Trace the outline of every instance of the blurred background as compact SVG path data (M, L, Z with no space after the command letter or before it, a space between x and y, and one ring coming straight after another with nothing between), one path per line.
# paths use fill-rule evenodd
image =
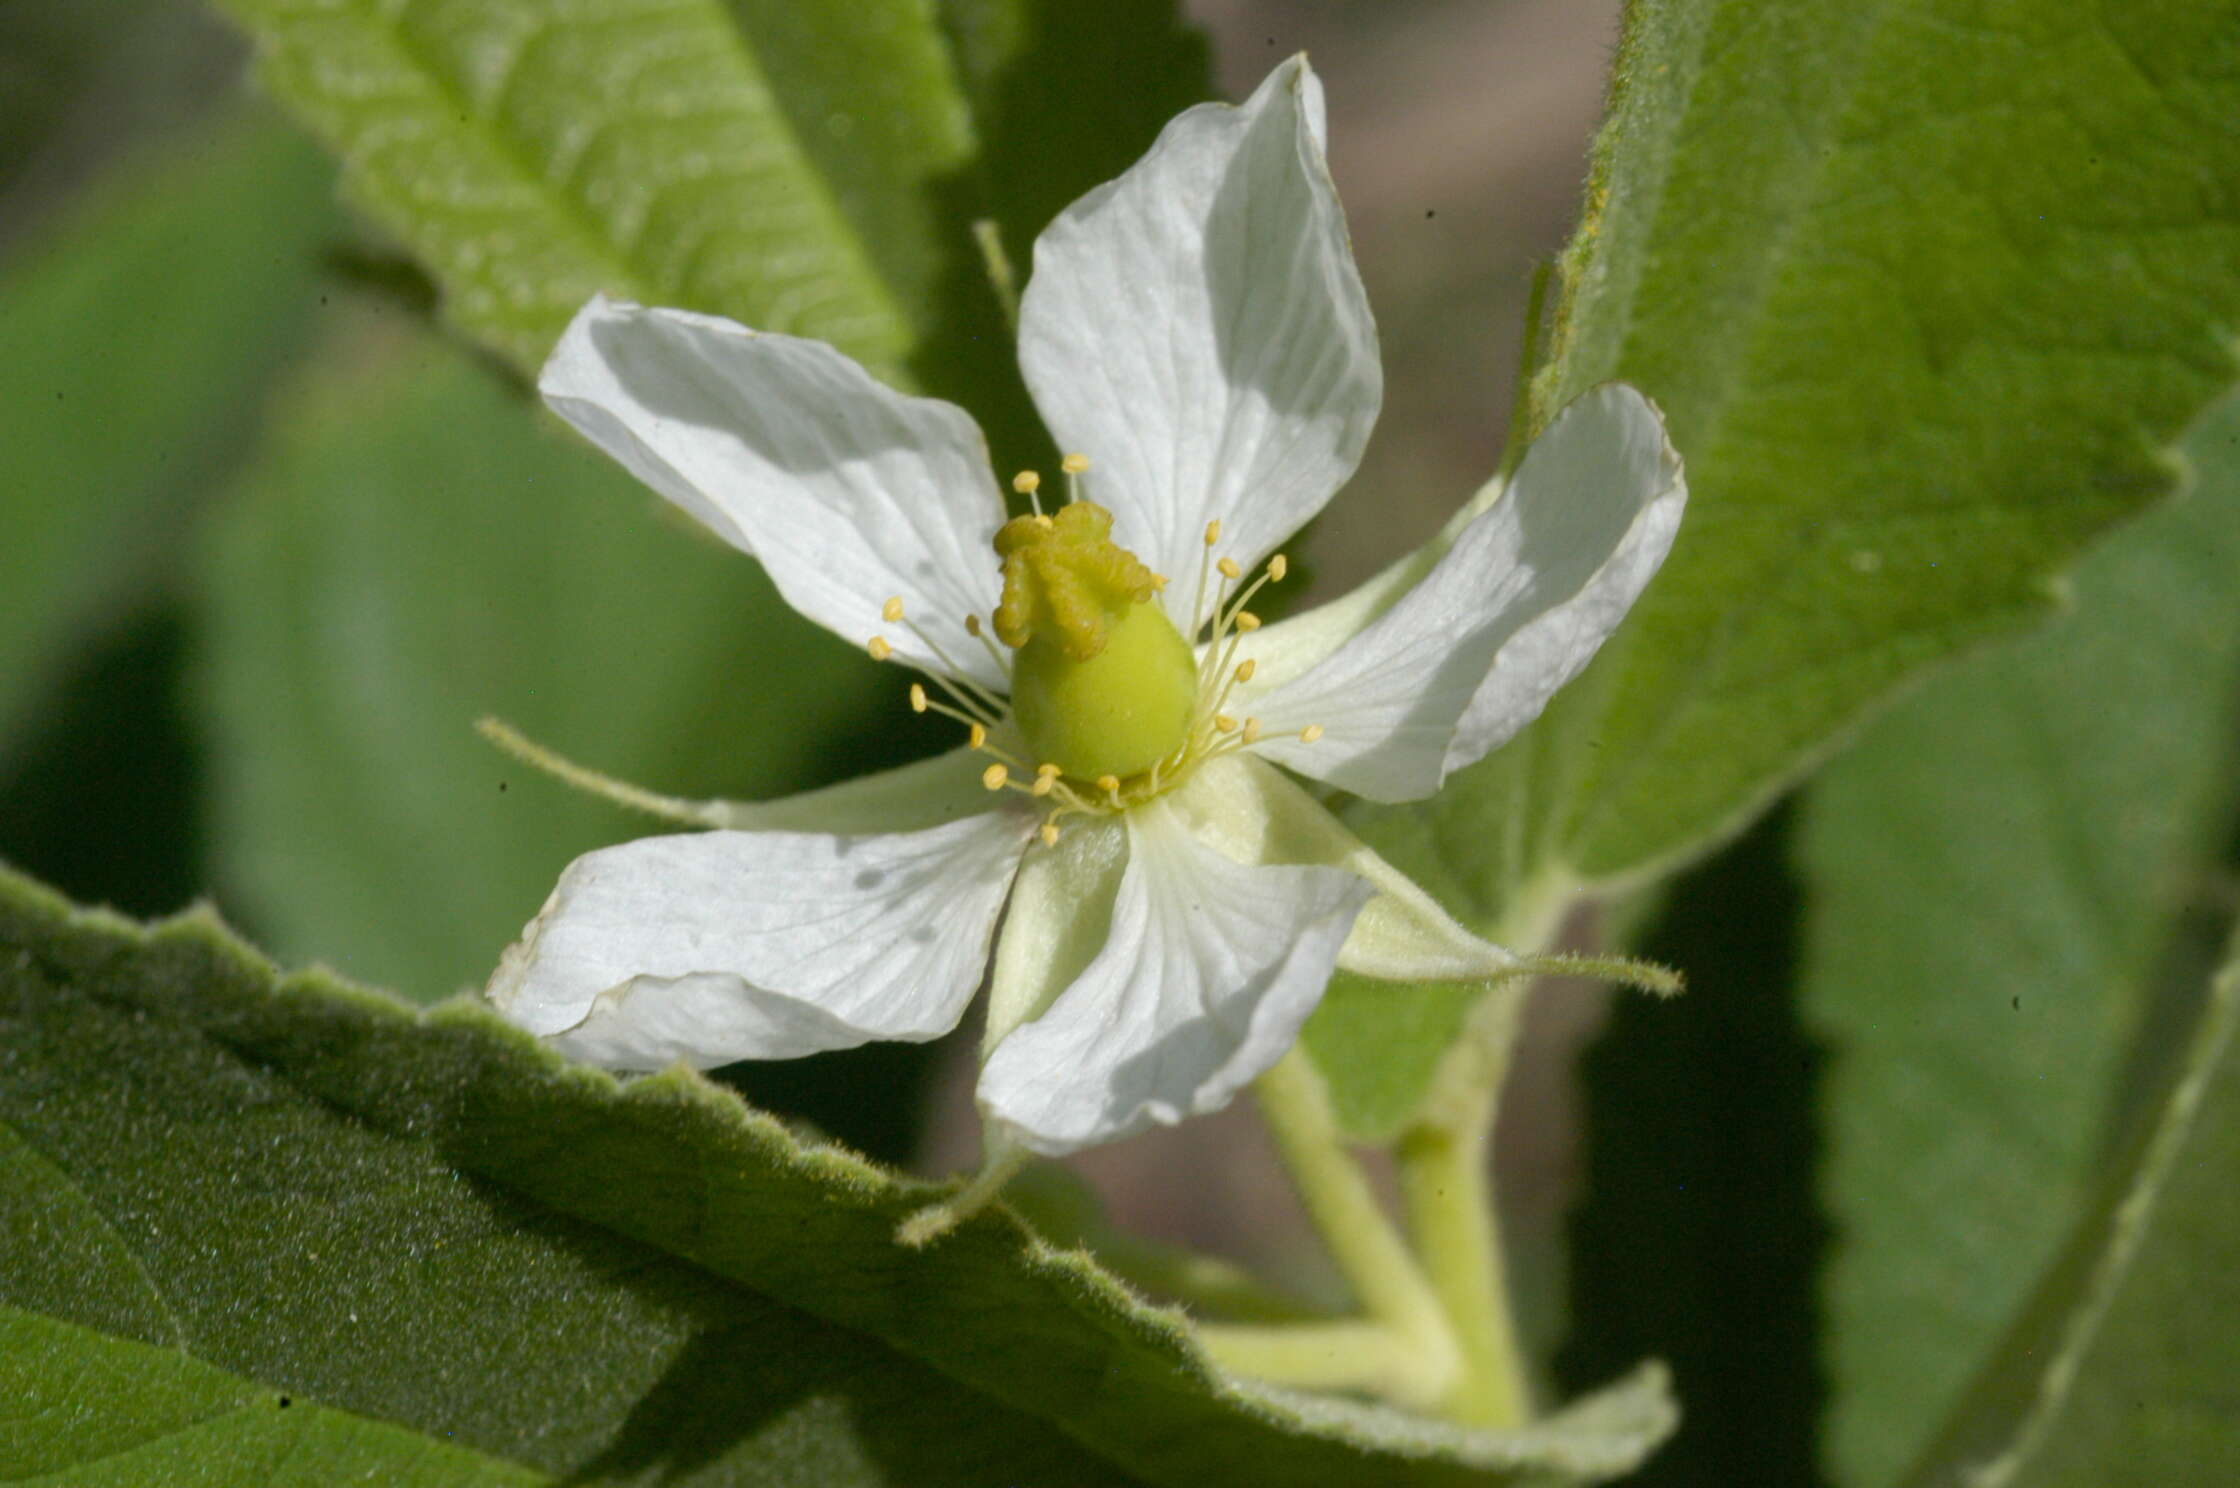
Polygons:
M755 797L815 785L945 744L900 704L900 679L787 615L753 565L705 539L539 414L519 377L439 326L430 284L410 260L336 204L329 161L244 85L245 46L188 0L0 0L0 855L80 899L154 916L205 897L284 965L318 962L424 1002L475 987L572 855L647 826L525 771L474 737L473 720L494 712L572 756L670 792ZM1837 1237L1815 1177L1828 1058L1799 1015L1799 810L1783 809L1635 913L1640 951L1686 968L1691 996L1667 1009L1566 985L1538 993L1500 1127L1499 1169L1519 1300L1560 1393L1594 1385L1654 1353L1674 1363L1688 1423L1642 1481L1672 1485L1823 1481L1827 1336L1817 1279ZM1423 538L1492 471L1505 432L1530 273L1569 233L1616 34L1616 0L1202 0L1180 10L1081 4L1009 123L1037 168L997 182L1013 257L1064 200L1124 167L1170 114L1209 92L1239 98L1290 52L1308 50L1328 87L1332 162L1384 343L1388 401L1363 471L1305 544L1309 595L1337 590ZM1247 1259L1313 1294L1331 1286L1249 1110L1085 1155L1076 1165L1127 1229ZM747 1096L888 1160L941 1173L971 1162L970 1030L951 1040L723 1072ZM1048 459L1013 390L980 405L1004 469ZM945 346L979 368L1000 337L980 287ZM2169 952L2191 976L2207 930Z

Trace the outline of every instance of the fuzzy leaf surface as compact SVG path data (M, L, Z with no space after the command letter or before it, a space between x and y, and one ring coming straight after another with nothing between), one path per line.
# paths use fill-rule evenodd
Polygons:
M808 1144L684 1071L625 1083L562 1061L472 1003L425 1013L319 975L282 979L204 914L146 931L109 915L80 913L12 873L0 882L0 1197L0 1326L28 1331L37 1347L15 1363L47 1397L102 1374L123 1378L87 1396L114 1408L44 1420L28 1448L54 1467L96 1469L106 1444L151 1440L272 1391L539 1473L593 1481L824 1484L930 1483L1463 1485L1613 1476L1632 1467L1671 1427L1675 1413L1654 1368L1521 1434L1467 1433L1368 1407L1281 1394L1220 1376L1199 1360L1174 1314L1143 1307L1079 1253L1052 1250L996 1211L923 1253L895 1245L894 1225L930 1195L836 1148Z
M1907 677L1961 649L2045 618L2058 576L2095 535L2173 488L2171 448L2236 375L2230 329L2240 315L2240 71L2229 7L2163 0L2116 6L2013 5L2000 0L1812 0L1774 8L1739 0L1642 0L1629 8L1610 115L1596 148L1583 225L1567 254L1554 360L1539 384L1539 418L1601 380L1626 379L1661 404L1688 469L1690 509L1667 566L1597 661L1520 738L1450 783L1435 808L1361 812L1370 840L1488 931L1499 931L1536 892L1654 876L1740 826ZM1406 1119L1437 1057L1406 1029L1452 1027L1453 1020L1393 1013L1391 1037L1345 1047L1343 1105L1363 1131ZM1342 986L1339 1001L1393 994Z

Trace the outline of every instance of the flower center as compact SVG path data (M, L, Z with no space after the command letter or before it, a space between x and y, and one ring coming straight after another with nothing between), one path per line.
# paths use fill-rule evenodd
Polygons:
M1085 781L1138 775L1179 750L1189 737L1199 686L1198 666L1190 647L1156 601L1163 580L1110 538L1113 516L1095 502L1075 501L1050 514L1016 518L997 532L994 548L1003 561L1003 594L993 617L997 638L1015 650L1011 700L1015 720L1035 759L1052 763L1067 777Z
M1005 584L990 626L968 613L962 625L1007 677L1009 698L966 675L931 636L909 621L900 595L884 602L881 619L906 626L942 667L927 674L944 699L915 682L909 692L913 711L940 713L967 726L969 747L993 758L980 777L988 791L1017 791L1046 804L1041 839L1054 846L1064 817L1121 813L1178 785L1203 761L1254 745L1262 736L1261 721L1225 712L1235 687L1252 680L1257 663L1238 648L1262 623L1246 606L1264 585L1286 577L1287 559L1276 553L1249 583L1234 558L1213 556L1223 533L1219 519L1207 525L1188 634L1201 639L1196 651L1156 600L1167 581L1112 541L1110 511L1080 498L1079 475L1090 467L1085 455L1068 454L1062 465L1071 487L1067 506L1007 522L995 536ZM1024 470L1013 481L1013 489L1034 499L1041 477ZM896 653L885 636L873 635L867 645L873 659L887 661ZM1034 765L1008 750L1003 736L1015 730ZM1308 725L1297 736L1309 744L1323 736L1321 725Z

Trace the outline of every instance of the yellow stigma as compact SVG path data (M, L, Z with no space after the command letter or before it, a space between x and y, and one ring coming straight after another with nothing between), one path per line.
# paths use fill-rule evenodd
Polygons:
M1111 626L1133 606L1149 601L1156 589L1155 576L1138 559L1109 540L1113 517L1093 502L1075 502L1048 517L1014 518L995 534L995 549L1003 561L1003 592L993 617L996 636L1012 648L1023 648L1039 637L1055 640L1074 661L1089 661L1105 648Z
M1014 649L1012 700L1015 717L1035 757L1076 780L1134 776L1185 746L1197 690L1196 662L1189 646L1155 601L1157 575L1111 540L1112 515L1094 502L1076 501L1045 517L1014 519L997 532L994 546L1003 563L1004 590L991 627L1002 642Z

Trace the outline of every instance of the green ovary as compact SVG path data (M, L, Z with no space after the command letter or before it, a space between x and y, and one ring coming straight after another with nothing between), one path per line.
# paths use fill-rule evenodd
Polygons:
M1197 675L1191 650L1156 602L1136 603L1107 627L1104 647L1086 662L1072 659L1060 645L1038 638L1019 650L1015 659L1012 701L1015 718L1037 762L1054 763L1068 777L1090 781L1109 775L1124 779L1143 772L1178 749L1186 739L1197 690Z
M993 618L998 637L1015 650L1011 707L1037 764L1053 764L1067 777L1088 781L1137 775L1178 750L1187 738L1199 685L1191 648L1155 601L1160 580L1131 554L1110 541L1111 515L1093 502L1075 502L1050 517L1025 517L1007 523L994 542L1004 565L1004 592Z

